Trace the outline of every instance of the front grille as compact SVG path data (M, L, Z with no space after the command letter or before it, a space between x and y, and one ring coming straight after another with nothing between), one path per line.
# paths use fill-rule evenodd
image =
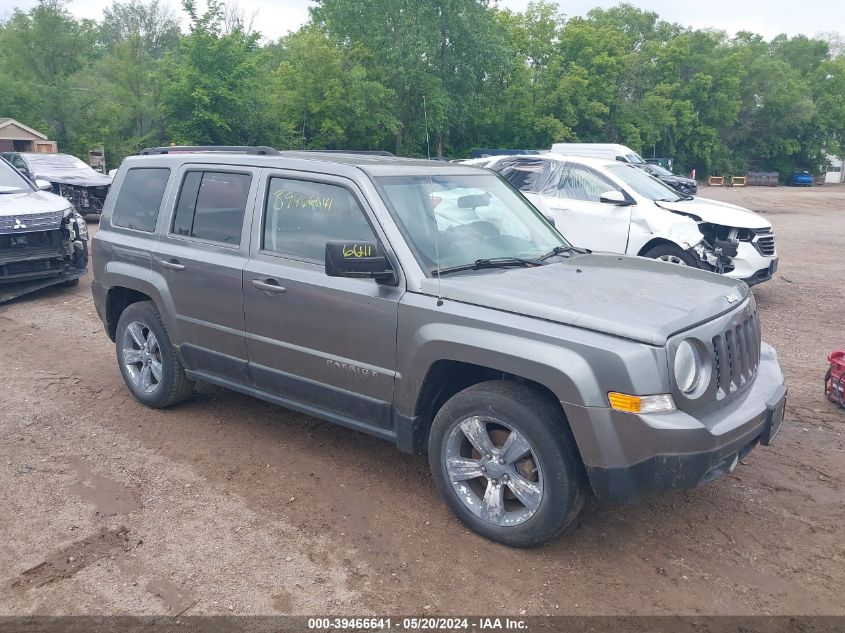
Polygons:
M771 256L775 255L775 240L774 236L770 230L755 230L755 237L753 240L753 244L760 254L764 256Z
M0 216L0 234L15 234L36 231L52 230L60 228L63 216L63 211L37 213L8 216Z
M759 319L756 310L740 322L722 333L712 338L713 356L713 362L717 392L717 399L721 399L736 391L753 379L757 371L760 360L761 334Z

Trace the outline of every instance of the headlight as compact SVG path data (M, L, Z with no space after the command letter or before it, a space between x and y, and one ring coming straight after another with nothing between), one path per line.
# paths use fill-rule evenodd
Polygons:
M77 229L79 236L84 240L88 240L88 234L87 223L84 217L78 216L76 219Z
M63 211L63 220L67 220L68 219L75 214L75 210L73 206L69 207Z
M676 383L678 387L683 393L688 395L695 391L699 383L702 371L702 364L700 355L696 346L687 339L678 346L675 354L674 363L674 374Z

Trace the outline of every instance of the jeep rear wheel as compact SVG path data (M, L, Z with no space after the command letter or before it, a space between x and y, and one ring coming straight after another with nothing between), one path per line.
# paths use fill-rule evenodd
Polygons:
M118 363L125 382L136 399L148 406L155 408L167 407L186 399L193 389L193 382L189 380L170 340L158 310L152 302L147 301L132 304L125 309L118 322L115 340Z
M571 523L583 504L585 493L583 469L574 441L557 404L535 389L518 382L491 381L469 387L452 397L439 411L432 425L429 441L429 461L435 484L447 503L460 520L473 530L490 539L514 547L537 546L553 538Z

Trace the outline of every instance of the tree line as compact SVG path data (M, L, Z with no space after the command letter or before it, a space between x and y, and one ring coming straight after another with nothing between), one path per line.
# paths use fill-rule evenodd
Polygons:
M90 149L104 144L110 165L146 146L177 144L262 144L284 149L382 149L406 156L466 157L473 147L548 148L554 142L619 142L647 156L672 156L679 171L727 175L762 169L788 174L798 167L816 172L826 163L826 154L845 154L845 48L839 34L766 38L753 33L694 29L660 20L658 14L625 4L567 19L551 1L531 2L523 12L509 11L488 0L317 0L306 25L275 41L262 40L259 15L249 20L235 6L212 0L201 10L193 0L181 2L188 19L185 32L179 15L159 0L116 0L97 21L74 18L64 0L41 0L29 11L15 10L0 26L0 113L51 134L62 150L82 156Z

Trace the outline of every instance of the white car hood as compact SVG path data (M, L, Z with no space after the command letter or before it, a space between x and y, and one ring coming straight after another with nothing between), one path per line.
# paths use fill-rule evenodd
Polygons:
M13 217L18 216L23 217L29 214L63 211L71 206L70 202L62 197L45 191L34 191L18 193L0 194L0 217L8 216Z
M732 204L704 198L695 197L694 199L676 202L655 202L656 206L672 211L698 217L701 221L730 227L754 229L771 229L771 223L755 212Z

